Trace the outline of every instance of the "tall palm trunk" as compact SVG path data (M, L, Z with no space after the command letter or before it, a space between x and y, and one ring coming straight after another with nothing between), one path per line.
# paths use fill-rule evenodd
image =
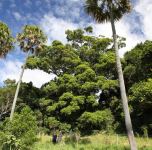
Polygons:
M12 121L15 109L16 103L17 100L20 87L20 86L24 72L27 60L29 56L30 52L31 51L28 51L25 62L22 67L22 69L19 79L16 90L14 98L12 107L10 117L11 122Z
M125 118L125 123L127 131L128 139L130 144L131 150L137 150L137 147L135 139L133 130L132 125L132 124L129 111L128 102L126 92L124 80L122 69L122 68L119 55L118 49L118 45L116 32L114 20L113 14L111 9L110 16L111 20L111 24L113 35L114 46L115 50L116 60L117 71L118 73L119 83L121 96L123 107Z

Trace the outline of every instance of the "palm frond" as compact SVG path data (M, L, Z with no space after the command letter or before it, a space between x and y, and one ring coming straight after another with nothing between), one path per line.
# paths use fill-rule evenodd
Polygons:
M110 21L110 10L112 10L114 18L115 21L119 20L124 14L129 12L131 9L130 3L129 0L86 0L86 2L84 6L85 11L91 16L99 23L106 22ZM111 9L111 2L113 7Z

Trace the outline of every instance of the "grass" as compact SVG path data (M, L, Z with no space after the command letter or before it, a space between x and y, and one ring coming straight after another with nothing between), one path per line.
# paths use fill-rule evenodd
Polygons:
M60 143L54 145L51 141L51 137L46 135L42 135L39 140L34 146L33 150L129 150L129 146L127 138L125 136L111 135L102 134L99 134L90 136L82 137L77 144L72 142L66 143L64 140ZM152 139L148 138L136 138L139 150L152 150Z

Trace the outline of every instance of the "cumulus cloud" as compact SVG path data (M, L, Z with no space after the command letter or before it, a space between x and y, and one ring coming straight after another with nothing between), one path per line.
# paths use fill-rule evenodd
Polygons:
M79 25L65 20L61 18L57 18L51 14L46 14L40 22L40 25L44 31L47 35L49 39L49 41L56 40L57 40L61 41L65 43L66 41L66 39L65 30L70 29L76 29L78 26Z
M61 18L57 18L51 14L46 14L43 18L40 23L40 25L44 31L48 36L49 37L49 41L55 40L59 40L63 42L64 44L66 41L66 39L65 30L70 29L75 29L81 27L87 26L89 25L93 26L94 30L94 35L97 36L102 35L108 37L112 37L112 34L111 27L110 23L101 24L91 23L89 24L85 22L81 22L83 21L76 23L70 22L69 20L65 20ZM129 24L125 18L125 16L122 20L116 23L116 27L117 33L118 35L126 38L126 47L120 50L120 56L124 56L123 55L126 51L130 50L138 43L145 40L144 39L142 36L141 36L135 33L132 33L131 28L132 28L131 24Z
M122 37L125 37L126 39L126 47L119 50L119 53L121 57L123 56L126 51L130 50L138 43L142 41L144 41L143 37L137 34L131 32L131 26L128 21L128 24L127 22L124 17L124 19L123 19L115 24L117 32L117 36L118 35ZM108 37L112 37L112 32L110 23L105 23L107 24L92 24L92 25L94 28L94 34L97 36L102 35Z
M18 61L3 61L2 68L1 66L0 73L0 82L2 82L6 79L8 78L13 79L18 79L19 77L18 73L19 75L19 68L21 67L22 63Z
M53 40L59 40L66 43L66 39L65 30L70 29L75 29L80 27L84 27L91 24L94 28L94 35L98 36L99 35L103 35L108 37L112 37L112 33L110 24L97 24L93 22L90 22L89 17L85 16L82 8L83 0L64 0L60 1L52 0L44 0L45 4L50 7L51 12L45 12L45 15L39 20L39 24L47 35L49 39L49 44ZM125 17L120 20L122 21L117 22L116 25L117 34L126 38L127 47L120 50L120 56L122 56L126 51L130 50L138 43L147 39L152 39L151 17L152 19L152 5L151 0L139 0L135 5L134 10L133 8L133 13L129 16L130 18ZM2 83L6 78L14 79L18 80L21 66L22 62L18 60L8 61L3 62L0 72L0 82ZM45 72L38 70L31 70L27 69L24 74L23 79L24 82L28 82L32 81L35 86L40 87L43 83L47 82L53 78L54 76L45 73ZM22 19L19 13L15 11L13 13L16 20L20 20L19 19L31 21L30 19L32 15L30 13L27 18L22 15ZM26 0L26 7L30 7L32 3L28 0ZM42 16L39 13L38 16ZM135 15L138 15L137 19Z
M9 79L15 79L17 82L19 79L20 74L21 70L21 65L22 67L23 63L17 60L13 60L15 61L7 61L3 62L3 66L0 70L0 82L2 83L4 80ZM40 70L34 69L35 70L26 69L24 73L22 81L27 83L32 81L34 86L39 87L43 86L41 85L43 84L50 81L51 80L56 76L52 74L48 74Z
M43 71L36 69L32 70L28 69L26 69L24 74L23 77L23 82L26 82L27 83L32 81L34 86L39 87L41 87L44 83L48 82L53 79L54 79L55 75L51 74L48 74Z
M150 39L151 41L152 37L152 29L151 25L152 11L152 1L150 0L139 0L137 4L134 9L135 9L135 11L139 14L141 23L140 25L141 29L145 36L145 39Z
M112 37L112 34L111 27L110 23L103 24L89 23L88 22L84 16L82 17L85 19L81 19L80 12L82 7L80 7L81 4L82 6L82 0L79 4L79 7L75 7L72 12L74 13L70 13L71 17L67 18L62 17L62 15L64 16L68 16L67 12L68 8L72 5L72 3L78 2L77 0L70 0L68 5L62 8L60 12L57 12L60 14L58 18L51 12L44 15L40 22L40 25L47 34L49 38L49 41L56 40L56 39L61 41L65 43L66 39L65 30L70 29L74 29L79 27L83 27L91 24L94 28L94 33L96 36L101 35L107 36L108 37ZM119 22L116 23L116 27L117 33L118 35L126 38L126 47L121 49L119 52L120 56L122 57L126 51L130 50L138 43L139 43L146 40L144 39L149 39L152 35L152 30L150 21L152 17L152 2L150 5L150 0L146 0L144 1L140 0L136 5L134 9L132 14L131 14L128 19L126 16L122 18ZM79 18L79 21L75 22L73 20L77 19L75 18ZM139 20L137 20L137 16L135 15L139 15ZM140 33L145 33L145 37ZM65 3L67 2L64 0L64 4ZM146 12L145 10L146 7Z

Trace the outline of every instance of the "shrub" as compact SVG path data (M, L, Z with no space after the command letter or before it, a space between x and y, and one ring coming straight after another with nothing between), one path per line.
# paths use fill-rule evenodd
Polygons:
M106 109L107 110L92 112L84 112L79 119L79 126L80 130L82 130L84 132L89 133L93 131L94 130L106 130L107 132L111 132L113 127L112 125L113 121L114 121L113 116L110 110Z
M30 150L32 145L36 140L37 130L38 129L37 126L36 118L33 114L33 113L29 107L24 107L20 113L20 114L15 113L13 120L11 121L7 118L3 123L1 127L2 127L2 131L0 134L2 135L0 141L1 147L6 150L11 148L13 150L20 150L18 149L25 150Z
M61 130L61 131L66 133L67 132L71 129L71 125L66 123L62 123L59 121L54 117L47 117L49 118L45 118L45 125L51 130L52 130L56 129Z

